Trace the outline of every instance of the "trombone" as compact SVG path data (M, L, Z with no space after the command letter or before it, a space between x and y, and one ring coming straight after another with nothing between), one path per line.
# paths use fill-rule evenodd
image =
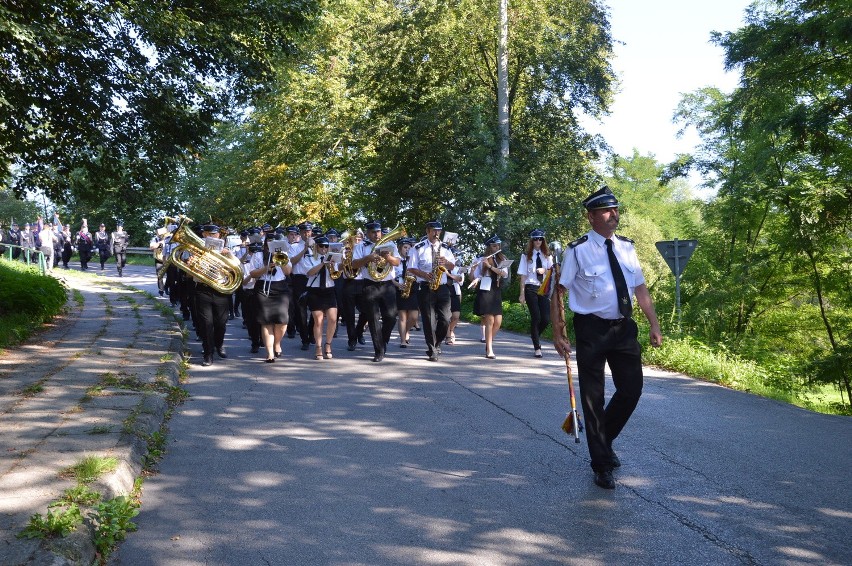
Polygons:
M289 255L280 248L276 248L275 251L270 251L267 267L267 275L270 267L285 267L289 262ZM263 286L262 293L268 297L271 287L272 281L271 277L263 280Z

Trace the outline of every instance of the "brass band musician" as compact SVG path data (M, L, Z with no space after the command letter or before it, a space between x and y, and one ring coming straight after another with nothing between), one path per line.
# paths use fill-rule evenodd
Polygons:
M418 300L423 321L423 330L427 348L427 356L430 361L438 361L441 344L447 336L451 315L451 300L447 274L454 269L456 259L449 246L440 239L443 228L442 221L432 220L426 223L426 239L417 244L410 253L411 264L408 270L417 277Z
M377 250L375 244L381 237L381 222L374 219L365 225L367 238L353 249L352 267L360 271L363 282L360 311L367 317L374 349L373 362L382 362L397 316L396 289L393 283L394 269L401 261L396 245L391 242L387 247ZM378 279L374 278L377 270L368 268L372 264L378 265L384 262L392 267Z

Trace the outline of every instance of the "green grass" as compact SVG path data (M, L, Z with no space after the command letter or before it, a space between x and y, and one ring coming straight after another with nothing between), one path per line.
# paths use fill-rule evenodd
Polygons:
M19 261L0 259L0 348L7 348L20 344L42 328L43 324L48 322L63 311L67 299L67 289L55 278L41 275L37 267L26 265Z
M648 343L648 325L641 313L636 317L639 328L639 339L643 349L643 363L682 373L691 377L715 383L733 389L752 393L802 407L817 412L828 414L852 415L852 409L836 388L828 385L809 385L801 383L790 371L790 367L775 367L732 352L724 347L724 342L717 341L714 349L689 336L671 336L664 330L664 342L662 348L651 348ZM514 300L518 295L517 281L513 281L512 285L504 291L503 298L512 297L512 301L503 300L503 319L502 330L525 334L529 333L530 318L528 308ZM472 312L474 293L468 292L463 297L461 319L477 324L481 321ZM570 311L567 311L567 330L572 343L574 338ZM552 327L548 327L542 334L542 340L552 340Z
M64 474L71 475L81 484L85 484L90 483L98 479L102 474L114 471L118 464L117 458L113 457L108 457L94 456L90 455L83 458L74 465L64 471Z

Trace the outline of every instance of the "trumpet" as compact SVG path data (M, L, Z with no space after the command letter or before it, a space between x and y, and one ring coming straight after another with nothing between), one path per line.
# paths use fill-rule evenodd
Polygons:
M267 265L267 272L270 267L285 267L289 262L289 255L281 249L276 249L274 252L270 253ZM265 279L262 292L265 296L268 296L271 288L272 280L270 279Z

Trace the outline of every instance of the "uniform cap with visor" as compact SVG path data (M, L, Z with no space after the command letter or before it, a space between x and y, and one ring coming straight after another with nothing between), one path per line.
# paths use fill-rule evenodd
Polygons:
M617 208L620 206L618 201L608 186L605 185L587 197L582 203L587 210L591 210L611 208Z

